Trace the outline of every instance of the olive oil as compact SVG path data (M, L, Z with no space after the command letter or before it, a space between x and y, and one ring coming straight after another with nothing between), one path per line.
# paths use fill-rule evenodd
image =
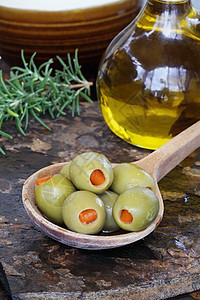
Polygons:
M101 62L97 79L97 95L104 119L114 133L129 143L148 149L156 149L180 132L200 119L200 28L198 28L198 14L192 6L190 0L149 0L137 18L114 39L108 48Z

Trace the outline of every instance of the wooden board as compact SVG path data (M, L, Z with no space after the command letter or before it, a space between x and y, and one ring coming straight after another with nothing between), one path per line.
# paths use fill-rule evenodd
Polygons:
M44 119L45 123L53 129L49 132L32 120L26 137L22 137L10 122L7 132L14 134L14 139L9 141L2 138L0 143L5 145L7 156L0 156L0 258L8 278L12 293L22 299L146 299L164 299L200 289L200 149L195 151L161 181L159 185L165 202L165 211L163 220L155 232L138 242L120 248L98 251L90 251L73 248L62 244L46 236L33 226L24 209L21 197L22 186L26 178L39 169L54 163L67 161L83 151L96 151L104 154L113 162L120 162L133 161L148 155L151 151L135 147L126 143L110 132L102 117L97 103L89 104L84 103L81 107L81 117L72 118L70 114L57 120Z

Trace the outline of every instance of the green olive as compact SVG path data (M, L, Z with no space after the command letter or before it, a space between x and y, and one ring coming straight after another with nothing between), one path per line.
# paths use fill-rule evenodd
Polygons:
M70 177L72 182L76 187L78 189L83 190L87 190L93 192L97 194L101 194L102 193L109 188L112 183L113 179L113 171L112 166L108 159L104 155L94 152L87 152L79 155L74 158L71 162L69 167Z
M60 174L64 176L69 180L72 180L70 179L69 168L71 161L68 162L66 162L66 163L62 168L60 172Z
M76 191L67 197L64 202L62 208L62 214L63 220L65 224L70 230L81 233L88 234L94 234L99 233L102 229L105 222L106 212L104 204L102 200L95 194L91 192L87 191Z
M103 193L104 194L99 195L100 198L104 203L106 210L106 218L105 223L103 227L103 231L111 231L109 232L115 231L119 229L121 229L115 221L113 217L113 212L112 214L113 206L115 202L119 195L111 191L108 190Z
M110 188L112 190L118 194L122 194L122 193L130 188L138 186L147 187L153 191L154 193L156 189L155 187L155 183L153 179L148 173L138 166L134 164L128 163L123 163L118 165L113 168L114 173L114 177L113 182Z
M66 197L75 191L75 187L73 185L68 179L63 176L59 174L55 174L52 178L44 182L37 186L36 184L35 189L35 191L36 203L41 212L51 221L55 223L60 225L64 223L63 222L61 211L61 208L64 201Z
M142 187L135 187L131 188L120 195L117 199L113 207L113 215L116 222L122 229L129 231L139 231L144 229L150 225L154 221L158 214L159 208L159 203L158 199L154 193L150 190L146 188Z

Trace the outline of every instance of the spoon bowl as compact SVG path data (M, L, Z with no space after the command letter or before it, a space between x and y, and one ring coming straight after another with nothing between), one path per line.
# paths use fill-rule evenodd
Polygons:
M200 146L200 121L199 121L187 129L144 158L134 163L141 167L153 177L156 185L156 192L159 202L159 211L155 220L146 228L138 232L117 232L109 234L88 235L74 232L53 223L44 217L37 207L35 200L35 192L34 194L36 180L43 177L50 176L56 173L59 173L61 169L66 163L58 163L41 169L30 176L25 182L23 186L22 195L23 204L27 213L34 225L47 235L52 238L62 243L73 247L91 250L95 250L115 248L135 242L145 237L155 230L161 221L164 213L164 203L159 188L158 183L163 177L180 163L186 157Z

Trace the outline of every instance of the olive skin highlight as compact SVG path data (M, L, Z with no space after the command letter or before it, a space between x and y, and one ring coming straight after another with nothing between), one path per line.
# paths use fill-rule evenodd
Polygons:
M159 208L159 201L156 195L152 191L147 188L141 187L135 187L131 188L120 195L117 199L113 207L113 215L116 222L121 228L127 231L139 231L144 229L150 225L154 221L158 214ZM126 222L121 219L121 217L124 212L128 213L130 218Z
M101 194L109 188L113 181L113 169L111 164L107 158L103 155L95 152L85 152L75 157L71 162L69 168L69 172L72 183L80 190L85 190L93 192L97 194ZM104 178L104 182L98 185L93 184L91 178L92 172L98 171Z
M130 188L138 186L146 187L150 188L154 193L155 191L155 183L152 177L144 170L138 166L134 164L130 163L123 163L118 165L113 168L114 176L113 182L110 188L110 189L118 194L121 194Z
M62 217L64 222L68 229L79 233L90 234L95 234L99 233L102 229L104 225L106 217L106 211L105 206L102 200L95 194L89 191L76 191L68 196L65 200L62 207ZM81 222L80 215L88 210L95 211L96 215L95 220L88 223Z
M67 162L66 162L64 166L62 168L60 172L60 174L67 178L69 180L71 180L69 172L69 168L71 161Z
M36 184L35 189L35 191L36 203L41 212L45 215L48 219L56 224L61 225L63 224L63 221L61 212L61 208L64 201L66 197L76 190L72 183L66 178L63 176L59 174L55 174L52 178L37 186Z
M110 232L115 231L120 229L120 228L116 222L113 217L113 206L115 202L119 195L111 191L108 190L103 193L104 194L99 195L100 198L104 203L106 210L106 219L103 227L103 231L107 231Z

